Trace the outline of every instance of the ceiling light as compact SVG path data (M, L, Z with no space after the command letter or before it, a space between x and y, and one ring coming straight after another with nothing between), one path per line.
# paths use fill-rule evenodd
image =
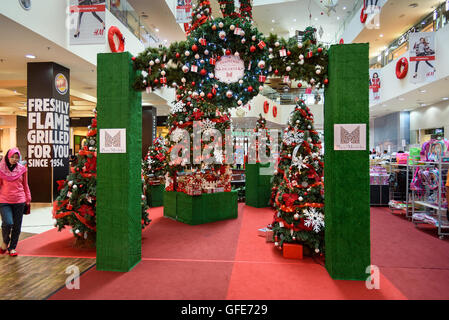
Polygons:
M293 22L296 22L297 21L296 17L294 20L293 18Z
M425 93L427 91L425 90L420 90L421 93Z
M340 17L337 16L337 20L340 20Z
M271 28L271 31L274 31L274 28Z
M275 23L275 20L273 18L272 23Z
M161 31L157 28L154 30L157 32Z
M449 98L448 97L444 97L444 98L441 99L446 101L447 100L449 100Z
M36 56L29 54L28 54L24 57L31 59L35 59L36 57Z
M399 98L398 99L398 100L403 101L406 99L401 97Z
M346 10L346 6L345 6L341 9Z
M318 21L318 18L315 18L315 21Z
M384 35L382 34L378 35L382 38Z
M420 106L423 107L427 106L427 104L421 103Z

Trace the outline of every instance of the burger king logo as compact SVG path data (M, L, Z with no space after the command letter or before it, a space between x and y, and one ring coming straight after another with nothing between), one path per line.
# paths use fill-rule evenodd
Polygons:
M61 95L65 95L67 93L68 89L68 82L66 78L63 74L60 73L56 75L55 80L55 85L56 89Z

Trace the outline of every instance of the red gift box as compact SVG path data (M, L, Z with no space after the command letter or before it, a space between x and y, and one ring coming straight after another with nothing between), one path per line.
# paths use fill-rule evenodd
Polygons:
M216 59L214 58L210 58L209 61L210 65L215 65L216 63Z
M199 39L200 44L204 46L208 45L207 44L207 40L203 38Z
M265 49L263 48L267 45L263 42L265 41L260 41L258 44L258 45L260 49Z
M303 259L303 246L299 244L284 243L283 246L283 256L284 258L293 259Z
M197 72L198 70L198 66L194 65L191 66L191 71L193 72Z
M259 82L264 83L266 80L266 76L262 75L260 75L259 78Z
M161 85L162 84L166 84L167 82L167 81L166 77L161 77L160 80Z
M286 49L281 49L279 52L280 56L283 57L287 56L287 54Z

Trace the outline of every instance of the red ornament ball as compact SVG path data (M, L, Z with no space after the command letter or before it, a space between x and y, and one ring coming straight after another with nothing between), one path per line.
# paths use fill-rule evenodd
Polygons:
M328 81L330 80L326 79L324 80L324 84L328 85L327 84L330 82Z
M291 51L287 51L287 56L290 56L291 55Z
M247 92L252 92L253 91L253 87L251 86L249 86L247 90L249 91Z
M180 57L180 53L177 52L175 56L178 60Z
M133 56L131 59L133 60L131 61L135 61L136 59L137 58Z
M256 51L256 47L255 46L251 46L250 48L250 52L253 53Z
M200 72L201 75L204 76L208 73L207 72L206 69L202 69Z
M192 44L192 51L196 52L197 50L198 52L198 47L195 43L193 46Z
M213 98L213 94L212 93L208 93L207 96L208 99L212 99Z
M323 48L320 47L316 50L320 53L323 51Z
M156 78L154 81L155 84L158 84L159 82L158 78L157 80Z
M195 86L196 84L193 80L191 83L192 86Z
M275 75L278 75L279 73L280 72L276 69L274 72Z
M229 55L227 56L231 55L231 50L227 49L225 53L227 54L225 55Z
M302 86L301 82L300 84L299 82L297 86L299 87L297 88L299 88L303 87Z

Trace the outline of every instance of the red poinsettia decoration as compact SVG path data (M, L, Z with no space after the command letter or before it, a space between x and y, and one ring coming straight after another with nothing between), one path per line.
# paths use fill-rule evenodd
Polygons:
M195 120L197 120L201 119L201 117L205 114L199 110L196 111L192 113L192 114Z
M156 158L161 162L165 160L165 156L162 154L158 154L157 153Z
M96 169L96 157L90 157L92 158L88 158L85 164L86 170L87 171L89 172L97 170Z
M55 182L59 183L58 184L58 191L62 190L64 188L65 180L59 180Z
M299 196L298 194L288 194L284 193L282 196L282 198L286 206L288 207L292 206L295 201L298 200Z

